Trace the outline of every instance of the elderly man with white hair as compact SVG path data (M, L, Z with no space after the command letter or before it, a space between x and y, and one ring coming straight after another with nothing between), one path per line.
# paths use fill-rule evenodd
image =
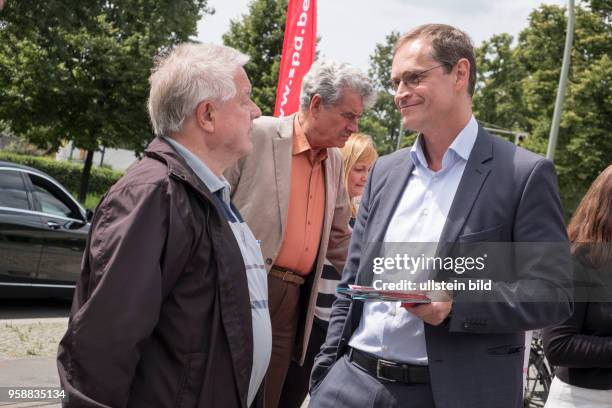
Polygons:
M263 117L255 121L253 131L254 151L225 172L232 187L232 198L260 242L269 276L269 292L273 342L270 366L266 379L266 407L299 407L307 392L309 376L314 357L325 337L326 321L315 314L317 289L326 257L340 272L345 262L350 238L349 226L350 209L343 181L341 154L337 148L344 146L351 134L358 131L358 123L365 107L373 104L375 97L371 82L363 73L349 65L328 61L319 61L312 66L307 75L303 78L299 113L283 118Z
M61 384L68 396L63 405L70 407L156 407L263 407L262 384L271 353L271 329L267 299L267 278L259 245L229 198L229 185L221 173L252 149L251 133L252 121L262 114L251 98L251 85L243 67L250 58L231 48L207 44L183 44L158 59L150 79L149 113L156 137L145 151L145 157L108 191L95 213L72 308L68 330L59 344L58 363Z

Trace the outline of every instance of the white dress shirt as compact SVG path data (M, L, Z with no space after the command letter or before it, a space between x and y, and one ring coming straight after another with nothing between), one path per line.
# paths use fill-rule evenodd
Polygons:
M404 251L413 256L420 255L433 256L461 178L478 133L478 125L473 115L463 130L459 133L443 156L441 169L436 172L429 169L422 147L422 135L418 137L410 151L410 156L414 166L406 187L394 212L384 236L386 250L383 256L392 257L403 247L397 243L425 243L421 245L422 251L415 249L415 244L404 245ZM351 338L349 346L374 355L382 359L419 365L428 365L428 360L424 332L424 322L403 308L400 302L371 302L365 303L359 326ZM429 271L419 270L409 279L416 282L427 280Z

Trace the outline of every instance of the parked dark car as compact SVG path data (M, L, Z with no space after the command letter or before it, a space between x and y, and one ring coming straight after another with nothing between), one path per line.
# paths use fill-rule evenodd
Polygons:
M90 226L91 212L84 209L59 182L43 172L32 168L0 160L0 298L33 297L52 297L71 298L80 272L81 260Z

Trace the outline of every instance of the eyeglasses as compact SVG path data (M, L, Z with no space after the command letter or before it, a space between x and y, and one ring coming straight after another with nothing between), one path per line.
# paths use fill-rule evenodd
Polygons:
M432 70L441 67L450 65L447 62L417 73L413 73L409 71L402 73L401 79L392 79L389 84L388 88L388 92L394 96L397 92L401 83L403 83L405 87L411 90L419 86L421 80L423 75Z

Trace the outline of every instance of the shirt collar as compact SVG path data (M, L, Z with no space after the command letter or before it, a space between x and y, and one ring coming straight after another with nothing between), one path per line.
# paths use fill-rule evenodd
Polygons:
M299 120L299 114L296 114L294 119L293 132L293 140L292 155L297 155L306 152L311 163L313 163L317 160L325 160L327 157L327 149L320 149L316 155L315 155L307 138L304 132L301 124Z
M467 161L471 152L477 137L478 129L478 124L473 114L465 127L460 131L449 147L443 158L443 168L447 167L447 164L450 156L453 155ZM415 165L420 165L424 168L429 168L425 157L422 145L422 135L419 134L410 151L410 155L412 160Z
M229 184L223 176L217 177L202 160L178 142L170 137L162 136L168 142L181 157L183 157L189 166L202 181L211 192L215 193L220 190L229 189ZM225 191L221 191L221 193L225 202ZM227 195L229 198L229 191L227 191Z

